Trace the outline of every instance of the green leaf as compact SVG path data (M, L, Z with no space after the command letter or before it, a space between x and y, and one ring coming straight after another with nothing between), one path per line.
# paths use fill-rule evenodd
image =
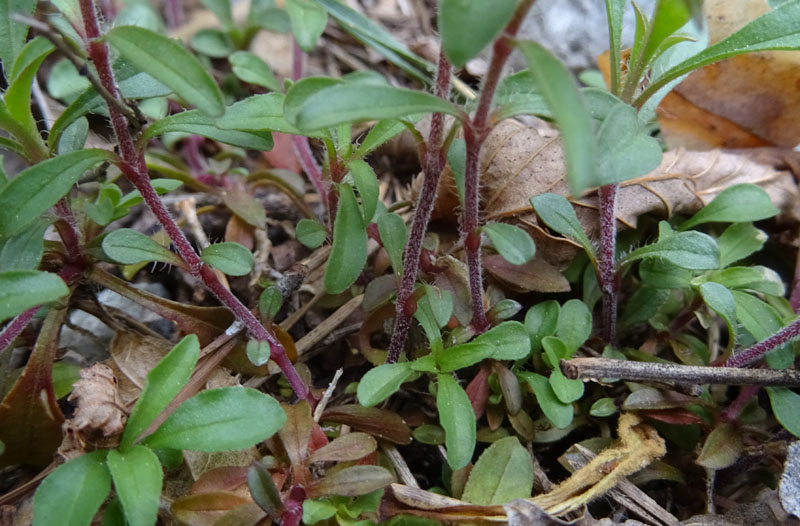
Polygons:
M29 27L25 24L20 23L11 19L11 14L18 13L29 16L33 16L37 3L35 0L6 0L0 3L0 61L5 65L9 65L13 64L17 56L24 46Z
M212 12L220 21L223 27L227 30L234 28L233 14L231 8L231 2L228 0L200 0L203 5Z
M582 380L578 379L567 379L560 370L557 365L552 371L548 381L553 391L559 400L564 403L570 403L579 399L583 396L584 390L584 384Z
M59 155L76 151L83 149L88 137L89 125L88 121L85 117L81 117L74 122L65 129L58 144L57 150Z
M276 132L305 135L309 135L289 124L284 116L284 102L285 96L281 93L270 93L262 95L257 95L246 98L226 108L224 115L216 121L216 125L223 129L230 129L259 131L270 130Z
M680 225L679 230L687 230L697 225L709 222L744 222L755 221L772 217L780 211L773 206L769 196L762 188L753 184L745 183L729 187L718 194L710 203L705 206L692 217Z
M699 288L700 293L706 305L719 315L727 325L729 334L729 339L728 348L732 350L735 340L737 319L736 314L736 302L730 290L721 284L713 282L703 283Z
M569 357L571 353L568 347L560 338L553 336L548 336L542 339L542 346L544 350L544 354L543 359L547 365L553 368L558 368L561 360Z
M639 267L639 272L641 279L654 288L663 289L676 289L691 288L691 283L692 275L691 271L681 268L663 259L651 258L642 261Z
M567 161L567 175L571 193L578 197L586 188L597 185L594 162L596 146L591 119L575 81L562 63L538 43L525 41L516 43L524 56L539 91L552 110L554 119L561 130L564 150Z
M169 448L213 452L243 449L253 446L271 436L281 428L286 421L286 416L279 403L269 396L254 389L239 387L226 387L203 391L180 405L170 417L151 435L145 439L144 444L153 448Z
M613 398L607 397L596 400L592 405L589 411L590 415L596 417L605 417L613 415L617 411L617 407Z
M770 268L762 266L753 266L751 267L731 267L703 276L703 281L712 281L720 284L730 289L747 289L775 296L783 296L785 293L785 286L779 274Z
M145 130L142 141L171 132L180 132L199 135L224 143L249 149L268 151L272 149L273 145L272 134L268 131L262 131L227 129L222 129L216 126L217 119L209 116L199 110L191 110L182 112L159 120Z
M566 302L560 309L557 325L556 333L561 341L565 344L569 352L568 359L587 340L591 333L592 327L592 316L588 307L581 300L573 299Z
M750 294L734 290L732 293L736 303L736 317L746 331L758 342L766 339L782 328L783 323L775 308ZM774 369L784 369L794 362L794 353L792 344L788 343L770 351L765 357L768 365Z
M784 387L765 387L769 396L774 415L784 428L795 436L800 438L800 395Z
M714 428L709 434L697 458L696 463L708 469L720 470L733 465L743 452L744 447L741 434L731 423L722 423Z
M536 304L527 311L524 322L525 327L528 332L531 344L531 349L535 352L542 349L542 339L555 333L559 316L560 305L554 300L548 300Z
M398 275L402 273L403 265L402 259L404 247L406 243L407 232L405 223L401 217L394 213L387 213L378 217L377 224L382 243L390 258L394 272Z
M379 192L378 179L372 167L363 160L357 159L347 163L351 174L362 201L364 220L364 224L367 225L372 222L377 207Z
M269 361L270 355L270 345L268 341L248 340L246 347L246 354L251 363L257 366L265 365Z
M356 465L329 473L324 477L315 480L307 487L308 495L312 497L334 495L342 497L348 497L366 495L376 491L392 483L394 479L391 473L383 467L372 465Z
M720 253L720 268L724 268L735 262L740 260L760 250L767 239L767 235L762 231L756 228L750 223L735 223L726 228L717 241Z
M103 238L102 245L103 251L112 259L123 264L136 264L144 262L157 261L180 266L183 264L179 256L154 241L149 237L135 230L125 228L113 231Z
M715 240L706 234L694 231L676 233L665 239L661 239L656 243L642 247L634 251L624 258L622 263L626 264L638 260L648 258L662 258L679 267L690 270L706 270L719 268L719 252Z
M177 395L190 378L199 357L200 345L196 335L187 335L169 351L147 375L147 381L129 418L120 444L120 450L125 453L134 442Z
M95 514L110 491L111 478L105 464L106 450L100 450L80 456L58 467L43 480L36 491L34 498L33 526L51 526L56 524L64 526L89 526Z
M539 405L547 419L557 428L563 429L569 426L573 418L573 408L572 404L565 404L558 399L549 383L548 379L541 375L535 373L521 372L517 374L522 380L526 381L533 391Z
M9 270L33 270L37 268L43 255L44 247L43 235L49 226L49 221L40 220L32 223L15 236L0 240L0 269Z
M194 34L191 40L191 47L197 52L203 55L214 58L223 58L227 57L233 53L235 49L234 44L230 36L226 33L217 29L206 28L198 31Z
M31 270L13 270L0 272L0 322L4 321L33 307L54 301L69 294L69 289L62 279L54 273Z
M316 46L316 42L323 32L327 22L327 15L325 10L316 3L310 0L286 0L286 7L290 20L292 32L298 45L304 52L309 53L313 51Z
M172 89L178 95L207 115L221 116L225 110L221 92L215 81L198 61L178 43L164 36L149 30L132 26L118 26L108 32L105 37L122 55L137 67Z
M58 202L85 173L103 161L110 161L116 157L112 152L96 149L88 149L70 153L46 160L22 171L10 182L0 189L0 237L16 234L27 224Z
M450 372L471 366L487 358L493 357L494 351L491 345L473 341L471 342L448 347L436 355L435 358L441 372ZM413 363L416 365L420 358Z
M365 407L372 407L383 401L396 392L404 382L408 381L416 372L412 370L407 362L405 363L383 364L370 370L363 376L359 382L357 390L357 395L359 403Z
M620 320L620 326L628 327L632 325L645 322L657 314L659 310L670 297L670 291L665 288L657 288L649 284L641 284L630 297L626 303L625 310Z
M319 248L325 241L328 234L324 225L317 221L303 218L299 221L296 227L296 232L297 240L305 246L311 249Z
M152 526L156 522L161 494L163 475L162 469L157 456L150 449L143 446L136 446L126 453L121 453L116 450L109 450L107 458L107 463L117 495L121 501L127 522L131 526Z
M417 308L414 313L414 317L421 325L430 343L431 351L435 358L441 352L443 344L440 328L448 322L453 311L453 300L449 291L440 289L426 284L423 288L425 292L423 296L417 301Z
M647 129L643 126L634 108L627 104L620 102L611 111L603 122L597 134L597 149L599 161L597 172L597 184L605 185L623 182L651 172L660 164L662 157L662 150L658 140L650 136Z
M563 235L571 238L580 244L592 260L596 260L595 248L584 231L571 204L563 195L552 193L544 193L530 199L531 204L539 217L548 227Z
M619 94L621 89L621 65L619 60L621 49L621 42L624 13L627 0L605 0L609 34L609 51L611 70L611 92L615 94Z
M533 240L526 231L514 225L503 223L489 223L484 226L483 230L491 240L497 250L505 260L514 265L523 265L532 259L535 254L535 245Z
M311 131L346 123L353 123L391 118L400 118L415 114L439 112L448 114L461 118L464 114L455 105L436 96L423 92L383 85L361 84L348 83L334 86L318 91L307 98L299 107L294 122L287 116L292 123L302 130ZM291 96L291 89L286 99Z
M254 462L247 471L247 484L253 499L271 518L278 519L281 515L284 508L279 491L271 475L262 462Z
M800 18L800 2L792 1L785 3L761 16L730 36L675 66L653 81L635 101L635 105L639 107L662 87L674 79L701 67L738 54L769 50L796 49L800 46L800 27L794 22Z
M221 242L209 246L204 249L201 254L201 259L208 264L228 275L233 276L241 276L246 275L252 270L254 263L254 259L252 253L245 247L238 243L232 242Z
M271 320L277 315L283 303L283 297L279 288L274 285L270 285L260 294L258 304L261 315Z
M53 45L43 37L39 36L31 40L25 45L16 59L10 73L10 83L3 97L8 111L12 118L24 126L28 133L38 138L39 134L36 122L31 110L31 93L33 80L41 64L54 49Z
M395 119L384 119L376 123L370 130L356 150L355 155L362 158L364 157L403 132L407 129L406 125L403 121ZM415 120L412 115L411 120Z
M637 54L631 58L631 65L629 70L645 71L653 59L672 45L676 44L679 40L671 35L690 20L691 16L686 0L659 0L656 5L655 11L652 18L647 26L646 39L639 48L635 50ZM629 80L639 83L640 78L633 78Z
M530 339L527 331L522 323L515 321L505 321L475 338L471 343L488 346L493 349L492 358L498 360L515 360L526 358L530 352Z
M336 505L326 500L317 500L307 499L303 501L303 510L302 523L308 525L312 525L335 516L338 509Z
M281 91L281 85L277 80L268 65L258 56L248 51L238 51L229 56L229 61L232 67L232 70L236 77L245 82L266 88L272 91Z
M348 289L355 281L361 273L366 262L367 256L367 240L366 229L352 187L340 183L337 187L339 191L339 205L334 223L334 231L332 249L325 269L324 282L326 291L331 294L338 294Z
M439 421L446 434L445 442L447 451L447 463L454 470L461 469L471 461L476 441L476 419L469 398L466 393L449 374L438 374L438 386L436 402L439 413Z
M515 499L529 498L533 488L533 463L529 454L516 437L510 436L496 441L483 452L470 473L462 494L461 499L472 504L483 505L501 505Z
M296 82L290 86L285 97L285 101L283 109L283 115L286 121L293 126L297 126L297 116L299 112L308 99L321 91L331 87L347 84L345 80L328 77L306 77Z
M442 45L445 54L454 67L459 68L465 65L467 61L475 57L491 42L499 35L511 18L517 5L517 0L497 0L490 2L476 2L469 0L440 0L438 17L439 29L441 33Z

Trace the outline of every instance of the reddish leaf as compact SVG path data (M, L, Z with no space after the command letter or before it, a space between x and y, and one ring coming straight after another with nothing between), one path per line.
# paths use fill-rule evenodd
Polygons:
M16 464L30 465L41 468L47 465L53 460L53 456L62 440L61 426L64 420L55 397L52 381L52 367L58 345L58 332L67 312L63 309L51 309L47 315L33 351L20 377L0 405L0 438L5 448L0 458L0 467Z
M272 134L274 145L272 150L263 153L264 156L271 165L276 168L289 170L296 173L300 173L302 169L296 157L292 143L292 136L284 133L273 132Z
M171 506L171 512L178 521L195 526L213 526L222 516L240 506L253 503L248 497L229 492L219 491L208 493L187 495L176 499Z
M483 363L479 371L468 385L465 390L470 400L476 419L480 419L484 414L490 391L488 380L488 376L491 371L488 363Z
M310 405L305 401L300 401L295 405L281 404L287 416L287 421L278 433L281 441L292 465L301 464L306 458L308 454L308 446L314 421L313 420Z
M247 483L248 466L226 466L206 471L192 486L191 493L195 494L219 492L228 492L237 490Z
M354 404L340 406L327 409L323 414L323 419L329 421L347 425L353 428L390 441L399 444L409 444L412 439L411 429L397 413L373 407L366 408Z
M353 461L361 459L373 452L377 449L377 443L374 438L365 433L355 432L338 437L328 444L314 452L308 459L308 463L326 461Z
M639 411L640 415L659 421L671 424L686 425L690 424L705 423L705 421L697 415L685 409L671 409L673 410L655 411Z
M386 469L378 466L353 466L335 472L315 481L308 487L308 496L312 498L322 496L332 495L345 496L357 496L367 494L393 483L393 477Z

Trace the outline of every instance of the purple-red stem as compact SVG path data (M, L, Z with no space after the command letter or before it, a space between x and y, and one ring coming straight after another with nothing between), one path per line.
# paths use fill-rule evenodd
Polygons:
M298 398L308 400L313 406L313 398L288 358L282 345L229 290L224 287L211 268L205 265L160 199L150 183L144 157L135 147L124 116L114 106L109 106L109 113L114 131L119 143L122 161L119 167L140 193L147 204L166 231L190 273L202 281L205 285L248 329L255 339L269 342L272 352L272 358L281 369ZM120 98L110 64L108 47L103 41L99 40L100 32L93 0L79 0L89 46L89 53L102 83L115 98Z
M27 326L31 321L41 307L42 306L35 306L23 312L15 317L0 333L0 352L4 351Z
M753 345L747 349L731 356L724 364L725 367L744 367L754 362L770 351L799 337L800 335L800 317L788 325L766 339Z
M761 388L759 385L746 385L741 387L737 397L723 412L721 416L725 422L732 422L736 420L747 403L751 399L758 394Z
M56 222L55 227L59 234L65 247L67 255L67 260L71 263L76 263L82 260L82 253L79 234L75 226L76 222L71 208L66 198L62 198L54 207L56 212L60 220Z
M464 125L466 149L465 180L465 200L461 223L462 233L465 243L473 310L472 326L479 333L485 331L489 325L483 303L483 291L480 246L481 248L480 221L479 193L480 175L479 162L481 149L492 128L488 120L491 104L504 66L512 50L511 40L516 34L527 12L534 0L523 0L518 6L503 34L494 43L492 57L473 119Z
M800 308L800 251L798 251L796 262L795 272L793 282L793 287L790 299L790 304L794 312L797 313Z
M166 4L165 15L167 26L171 29L179 28L184 22L182 0L167 0Z
M306 173L318 193L325 208L329 208L328 198L326 199L327 191L323 179L322 171L319 165L314 158L306 136L292 135L292 144L295 155L302 168ZM295 83L304 76L304 53L293 38L292 47L292 79ZM332 227L333 220L330 216L331 226Z
M617 274L615 257L616 249L616 205L618 185L612 184L601 187L599 191L600 199L600 233L601 239L598 257L598 277L599 285L603 295L602 310L602 327L604 342L613 344L616 340L619 279Z
M446 155L443 147L444 127L444 115L436 112L432 117L427 147L425 152L423 173L424 181L415 212L409 236L403 252L403 273L397 295L395 325L386 359L387 363L396 363L405 344L410 323L410 319L414 311L409 301L413 293L418 271L423 242L434 204L440 176L445 164ZM444 99L448 98L450 89L451 67L442 50L440 55L435 88L435 95Z

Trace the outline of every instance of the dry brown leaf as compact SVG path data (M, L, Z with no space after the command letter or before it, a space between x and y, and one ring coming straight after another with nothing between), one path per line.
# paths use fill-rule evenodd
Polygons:
M110 368L100 363L96 363L91 367L80 371L80 379L74 385L68 400L77 404L73 416L63 423L65 438L59 450L61 455L69 459L100 446L105 447L113 447L123 430L127 415L118 391L117 380Z
M652 212L665 219L676 212L691 214L709 202L721 191L733 184L752 183L761 186L770 196L774 204L789 218L800 219L800 203L796 184L790 173L773 167L786 164L786 159L760 155L762 148L733 153L721 150L699 151L677 149L666 152L659 167L650 174L622 183L618 198L617 216L620 227L636 228L637 217ZM537 252L551 265L562 271L570 262L580 248L572 241L552 235L538 221L529 202L531 197L548 192L555 192L569 197L565 176L565 160L559 132L543 121L532 118L530 126L514 120L504 121L495 128L485 144L482 157L482 206L485 220L515 220L528 228L537 245ZM459 206L452 173L446 170L440 183L434 218L453 221L459 215L452 212ZM582 225L590 237L598 236L597 194L593 191L572 201Z
M706 149L717 147L753 147L757 142L790 148L800 143L800 89L800 51L771 51L741 55L701 68L687 77L659 106L659 122L669 147L681 146ZM709 27L710 45L720 41L770 9L767 0L706 0L704 10Z
M172 343L165 339L141 334L134 331L118 331L111 343L110 348L111 357L118 369L140 390L144 388L146 381L146 376L152 369L169 351L172 347Z

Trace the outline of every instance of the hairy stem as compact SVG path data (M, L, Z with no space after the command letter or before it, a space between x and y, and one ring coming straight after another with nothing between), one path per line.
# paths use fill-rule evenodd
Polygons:
M396 363L405 344L413 310L409 302L413 291L419 269L419 263L422 250L422 244L432 212L440 176L445 164L446 155L443 147L444 115L436 112L432 118L428 144L424 157L423 188L420 193L409 236L403 252L403 272L397 296L395 325L387 357L387 363ZM440 54L435 91L436 95L444 99L448 98L450 89L451 67L442 50Z
M465 201L461 221L462 235L465 241L473 314L472 325L478 333L485 331L489 326L483 301L482 267L480 254L481 236L478 229L480 225L480 207L479 202L480 170L479 163L481 149L492 128L488 120L491 104L504 66L512 50L512 39L516 34L526 14L534 0L523 0L518 6L504 32L494 43L492 57L482 88L476 111L471 121L465 124L464 129L466 148L465 185Z
M160 199L150 183L143 154L134 147L134 143L125 118L114 105L109 105L108 109L114 131L120 146L122 160L120 169L139 191L143 198L171 239L190 274L202 281L207 288L246 326L254 338L269 342L272 352L272 357L282 370L298 398L308 400L313 403L311 395L289 360L283 347L274 335L267 331L244 304L223 286L211 268L205 265ZM115 98L119 97L109 59L109 50L105 43L99 39L100 32L93 0L80 0L81 10L89 43L89 52L104 86Z
M42 306L35 306L23 312L15 317L9 324L5 326L0 334L0 352L6 349L27 326L31 321L41 307Z
M800 335L800 317L788 325L766 339L753 345L747 349L731 356L724 364L725 367L744 367L754 362L770 351L799 337Z
M614 184L600 187L600 219L601 241L598 257L598 277L599 285L603 295L602 312L602 322L603 338L606 343L614 343L616 339L619 281L616 270L615 254L616 250L616 200L618 185Z
M790 304L794 312L797 313L800 309L800 251L798 251L794 276L792 292L790 298Z

